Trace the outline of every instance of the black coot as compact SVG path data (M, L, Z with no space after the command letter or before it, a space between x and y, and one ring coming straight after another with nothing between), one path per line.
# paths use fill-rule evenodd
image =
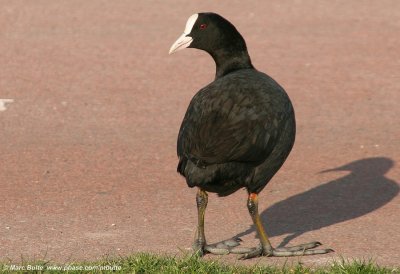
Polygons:
M199 189L196 198L198 210L198 231L194 246L195 251L201 254L208 252L216 254L238 253L243 254L242 258L250 258L262 255L271 256L284 256L322 254L331 252L331 249L312 249L320 245L318 241L297 246L274 249L269 242L258 213L258 194L267 184L284 163L294 144L296 128L294 111L290 99L282 87L270 77L254 68L249 57L244 39L231 23L216 13L199 13L193 15L188 19L184 32L171 47L170 54L185 48L196 48L209 52L216 64L216 75L215 80L197 92L190 103L180 129L177 144L177 152L179 159L178 172L185 177L188 185ZM206 244L204 232L204 215L208 197L207 192L213 192L221 196L229 195L244 187L249 193L247 205L260 239L261 246L254 248L244 248L238 247L240 239L234 239L211 245Z

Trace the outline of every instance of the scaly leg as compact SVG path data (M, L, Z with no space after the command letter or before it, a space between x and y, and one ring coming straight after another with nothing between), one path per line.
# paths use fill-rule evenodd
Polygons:
M202 256L207 252L217 255L224 255L230 253L231 248L238 246L241 240L238 238L225 240L215 244L210 245L206 245L206 241L204 229L204 221L205 211L207 206L208 200L208 196L207 192L199 188L199 189L196 195L196 201L198 212L198 219L197 236L194 242L193 247L194 252L199 255ZM252 249L245 249L245 251L249 251Z
M204 229L204 221L205 211L207 206L208 200L208 196L207 192L199 188L197 193L196 196L196 201L198 213L198 219L197 236L194 242L193 247L194 252L201 256L204 255L204 248L206 244L205 234Z
M252 219L257 231L260 241L260 246L252 249L248 252L234 252L234 250L230 251L233 253L240 253L244 255L240 259L246 259L261 256L279 256L277 257L296 256L308 255L323 254L328 253L334 251L331 249L311 249L321 245L321 243L317 242L313 242L291 247L286 247L278 248L274 249L271 244L266 233L260 218L258 210L258 195L255 193L250 193L248 199L247 206Z

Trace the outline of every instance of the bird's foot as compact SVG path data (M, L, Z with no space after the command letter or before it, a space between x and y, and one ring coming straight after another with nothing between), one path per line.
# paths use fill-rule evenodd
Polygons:
M220 242L208 245L203 245L196 241L193 246L195 253L201 256L205 255L206 253L210 253L216 255L238 254L243 255L238 258L241 259L248 259L263 256L285 257L324 254L335 251L331 249L313 249L323 244L319 242L312 242L289 247L285 247L275 248L271 250L265 250L260 244L258 247L250 248L240 246L241 238L233 238L226 240Z
M233 239L224 240L217 243L211 244L209 245L200 243L199 241L195 241L193 245L193 249L195 254L197 254L200 256L206 255L204 254L209 253L216 255L226 255L232 253L236 253L234 252L238 250L242 252L240 254L247 252L245 251L249 252L253 249L249 248L242 248L237 246L239 246L241 241L243 241L239 238L231 238Z
M321 245L323 245L319 242L309 242L311 243L302 244L295 246L289 247L285 247L277 248L269 250L265 250L261 245L255 248L253 248L248 252L238 253L243 255L238 259L248 259L256 257L265 256L285 257L294 256L315 255L320 254L324 254L334 252L332 249L312 249ZM230 252L233 253L235 252Z

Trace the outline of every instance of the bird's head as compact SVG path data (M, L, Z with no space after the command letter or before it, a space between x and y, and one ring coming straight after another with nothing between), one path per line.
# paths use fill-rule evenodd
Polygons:
M220 15L213 13L196 13L189 17L184 32L171 47L169 53L171 54L185 48L195 48L203 50L209 53L216 63L216 78L221 77L233 71L241 69L254 68L251 63L251 61L247 51L246 43L241 35L231 23Z
M212 13L196 13L189 17L185 27L184 32L175 42L171 47L169 53L170 54L185 48L195 48L203 50L213 55L217 50L240 51L247 51L246 45L244 39L233 25L227 20L218 14Z

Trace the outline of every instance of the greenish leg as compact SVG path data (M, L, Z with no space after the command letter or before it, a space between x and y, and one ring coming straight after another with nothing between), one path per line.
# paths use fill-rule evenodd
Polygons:
M196 196L196 200L198 215L197 237L194 242L193 247L194 252L199 254L200 256L204 255L204 248L206 244L206 241L204 229L204 223L205 211L207 206L208 200L208 196L207 192L199 188L197 193Z

